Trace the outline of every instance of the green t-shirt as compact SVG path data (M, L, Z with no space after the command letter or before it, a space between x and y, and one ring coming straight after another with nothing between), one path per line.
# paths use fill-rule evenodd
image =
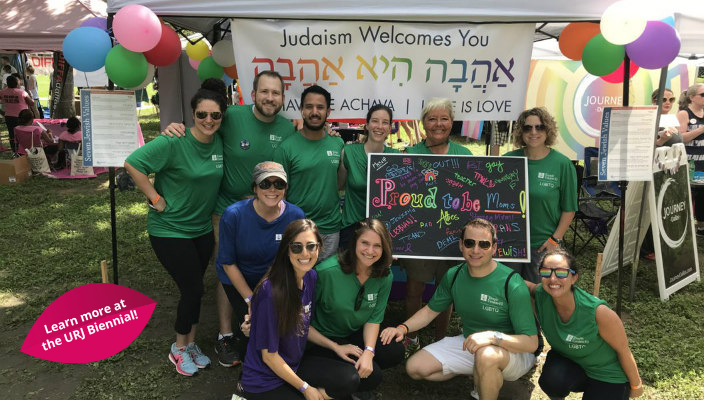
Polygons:
M356 312L354 309L356 298L361 285L354 273L345 274L340 267L338 257L334 256L325 260L315 267L318 274L318 280L316 284L316 295L314 319L311 324L326 337L344 338L361 329L365 323L373 323L380 324L383 320L388 298L393 280L392 273L382 278L369 278L364 284L364 294L360 309Z
M540 283L535 290L535 304L537 315L546 339L554 350L581 366L589 378L611 383L623 383L629 381L620 364L617 354L614 350L599 334L595 316L597 307L608 303L576 287L574 291L575 309L569 320L564 324L558 314L551 297Z
M543 245L554 232L559 222L562 212L569 212L578 210L577 199L577 181L575 167L569 159L558 151L551 149L547 156L539 160L528 160L528 177L530 224L530 247L536 249ZM519 149L504 154L504 156L525 156L524 149Z
M463 263L449 269L442 279L428 305L433 311L442 312L454 302L455 310L462 320L463 328L463 333L465 337L477 332L489 331L498 331L507 334L524 334L530 336L538 334L534 320L529 291L521 277L517 273L510 278L508 290L508 300L505 295L505 282L512 269L498 262L496 268L489 274L478 279L469 275L467 264ZM452 281L458 268L462 268L452 286Z
M450 141L449 144L447 155L473 155L471 151L467 148ZM410 154L432 154L431 149L427 148L424 140L411 147L406 148L406 152Z
M221 136L215 133L212 143L202 143L195 139L188 128L184 138L159 136L133 152L125 161L146 175L155 172L154 188L165 200L167 205L164 211L160 213L150 208L148 213L147 230L149 234L157 237L192 238L204 235L213 230L211 216L217 199L218 191L223 174L223 148Z
M343 163L347 171L347 177L345 187L345 199L342 214L342 228L349 226L365 218L366 212L367 186L367 168L368 156L362 143L345 144ZM397 149L385 146L383 153L400 153Z
M341 219L340 205L337 181L337 172L339 164L340 154L344 144L341 138L326 135L321 140L309 140L301 134L295 134L281 144L277 149L274 156L274 160L282 165L287 172L289 187L286 200L298 206L305 212L306 216L314 221L322 234L331 234L339 231Z
M279 115L270 123L262 122L256 118L252 109L253 105L232 105L227 108L220 130L224 145L225 170L214 214L221 215L225 208L233 203L253 194L251 190L252 178L252 171L257 163L273 160L274 152L281 142L295 133L293 125L290 121Z

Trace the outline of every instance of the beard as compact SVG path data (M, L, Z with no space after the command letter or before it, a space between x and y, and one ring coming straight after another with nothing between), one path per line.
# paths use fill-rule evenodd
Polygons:
M265 111L263 105L265 104L262 102L255 102L255 107L259 113L267 117L271 117L279 113L282 108L282 105L280 105L271 113Z
M315 125L309 122L308 119L303 118L303 123L304 125L307 129L315 131L320 130L325 126L326 121L326 117L322 116L321 117L321 121L319 124Z

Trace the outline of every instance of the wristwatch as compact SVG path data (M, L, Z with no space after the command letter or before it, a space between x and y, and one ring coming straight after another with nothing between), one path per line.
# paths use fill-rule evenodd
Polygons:
M501 342L505 337L504 333L496 331L494 333L494 345L499 346Z

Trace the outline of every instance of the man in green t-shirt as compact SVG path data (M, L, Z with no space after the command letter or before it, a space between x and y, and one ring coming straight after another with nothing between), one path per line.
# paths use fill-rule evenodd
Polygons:
M293 135L279 146L273 160L283 165L288 175L289 185L287 200L301 208L309 218L315 222L323 239L322 249L318 258L319 263L337 251L342 217L337 182L337 174L341 151L344 145L342 138L330 136L324 128L330 112L331 95L327 90L315 84L305 89L301 96L301 111L303 126L299 135Z
M220 217L226 207L234 203L252 195L252 173L254 166L261 162L273 160L275 149L286 139L295 133L292 123L279 114L284 101L284 81L277 71L260 71L254 79L251 95L254 105L230 105L227 109L220 130L223 142L224 174L220 187L218 198L212 217L215 239L214 255L218 254L219 228ZM234 338L232 328L232 308L219 280L216 293L220 332L215 348L219 363L228 368L239 363L242 350ZM201 87L226 94L224 82L218 79L207 79ZM164 130L163 134L181 136L185 130L184 124L172 123Z
M450 269L444 276L429 303L398 327L385 329L381 335L382 343L388 343L392 340L401 341L407 333L422 329L453 303L458 314L462 318L463 334L453 337L448 337L427 346L413 355L406 363L407 372L411 378L444 381L458 375L473 375L475 391L481 399L497 399L503 380L514 381L527 373L534 365L535 357L533 353L538 347L538 334L533 315L529 291L523 280L509 268L491 259L497 248L496 230L491 223L483 219L475 218L467 223L463 230L463 239L459 245L465 262Z

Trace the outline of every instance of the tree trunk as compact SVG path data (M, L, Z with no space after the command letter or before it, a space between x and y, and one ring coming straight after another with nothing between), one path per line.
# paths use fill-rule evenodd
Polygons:
M50 116L55 119L64 118L68 118L76 115L74 104L74 91L72 67L66 62L62 52L56 51L53 56L53 62L54 70L52 76L50 90Z

